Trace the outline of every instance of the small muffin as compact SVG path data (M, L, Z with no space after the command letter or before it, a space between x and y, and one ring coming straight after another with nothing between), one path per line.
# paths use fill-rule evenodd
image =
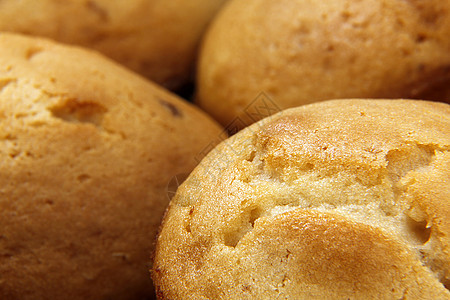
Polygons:
M224 125L228 125L234 118L240 117L246 125L254 121L245 112L247 108L255 105L252 101L263 91L282 109L328 99L351 98L408 98L444 101L450 101L450 0L409 1L387 0L348 0L326 1L298 0L232 0L221 12L212 24L203 44L199 60L197 101L200 106Z
M47 37L62 42L96 49L111 58L154 81L171 89L177 88L188 80L193 65L199 41L208 23L226 0L192 0L188 1L172 0L72 0L68 1L50 0L24 0L20 1L4 0L0 2L0 31L9 31Z
M449 299L450 273L450 105L442 103L413 100L336 100L317 103L287 110L252 125L222 143L203 160L180 187L165 216L156 249L153 276L159 299Z
M142 299L154 294L148 269L158 227L169 200L166 189L167 184L176 174L191 172L204 148L221 134L219 126L209 118L192 106L107 59L91 51L56 44L46 40L10 34L0 33L0 299Z

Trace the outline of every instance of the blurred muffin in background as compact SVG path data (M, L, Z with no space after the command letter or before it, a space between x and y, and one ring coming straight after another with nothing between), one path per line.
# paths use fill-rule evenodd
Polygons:
M246 125L254 121L244 113L262 91L281 109L328 99L349 98L407 98L450 101L450 0L419 1L375 0L353 1L349 0L327 1L297 0L233 0L225 7L214 21L205 37L199 57L196 100L199 105L225 126L239 116Z
M207 116L196 108L159 87L92 51L75 47L64 46L39 38L0 32L0 299L145 299L154 293L148 270L156 232L168 202L167 185L175 175L191 171L209 144L221 134L221 128Z
M120 63L154 81L170 89L176 89L185 83L191 75L199 41L208 23L226 0L193 0L189 1L169 0L120 0L116 1L102 0L43 0L39 1L29 0L18 1L10 0L0 1L0 31L8 31L47 37L61 42L83 46L97 50Z

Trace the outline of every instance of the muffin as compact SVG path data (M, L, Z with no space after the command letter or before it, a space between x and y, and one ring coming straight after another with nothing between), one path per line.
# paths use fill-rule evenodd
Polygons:
M222 133L220 127L196 108L96 53L79 48L59 45L47 40L4 33L0 33L0 40L0 299L143 299L151 296L154 292L148 270L159 224L169 199L165 188L173 176L191 171L205 147Z
M203 43L199 60L197 83L197 103L225 126L238 117L248 125L254 121L244 111L257 104L252 102L262 91L282 109L328 99L351 98L409 98L435 100L445 102L450 100L450 0L410 1L384 0L364 0L360 1L344 0L333 1L289 0L232 0L220 13L213 23Z
M168 88L173 89L177 88L188 80L193 66L199 41L206 27L225 0L196 0L190 1L168 0L122 0L118 1L98 0L73 0L69 1L43 0L38 1L30 0L19 1L9 0L0 1L0 31L7 31L47 37L66 43L79 45L95 49L133 70Z
M286 110L246 128L221 144L203 159L175 195L164 218L155 253L153 276L159 299L449 299L450 273L450 184L450 108L448 104L415 100L358 100L326 101Z

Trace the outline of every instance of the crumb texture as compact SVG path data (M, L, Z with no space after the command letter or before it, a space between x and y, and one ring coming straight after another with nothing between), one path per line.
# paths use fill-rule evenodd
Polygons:
M164 220L156 252L153 276L162 299L182 299L188 295L203 299L343 299L449 299L450 259L450 206L449 202L450 156L450 109L447 104L409 100L361 100L328 101L287 110L253 125L224 142L207 156L184 183L173 200Z

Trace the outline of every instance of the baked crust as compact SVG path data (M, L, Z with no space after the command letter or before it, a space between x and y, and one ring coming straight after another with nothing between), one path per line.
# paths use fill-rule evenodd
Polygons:
M450 209L449 199L450 159L450 106L446 104L411 100L355 100L327 101L287 110L246 128L217 147L200 163L177 192L166 214L157 243L153 276L160 299L450 299L447 288L450 281L449 225Z
M221 133L220 127L196 108L96 53L83 49L59 45L46 40L2 33L0 37L0 299L141 299L154 293L148 269L157 229L169 200L166 187L171 178L177 174L190 172L197 163L196 156Z
M148 78L171 89L178 88L189 80L192 72L199 42L208 24L225 0L192 0L188 1L170 0L67 0L63 2L56 0L24 0L20 1L4 0L0 2L0 30L50 38L65 43L72 44L94 49Z
M234 0L224 7L208 31L201 49L198 68L196 102L205 110L225 126L239 116L247 126L254 121L242 112L263 92L282 109L329 99L354 98L409 98L450 102L450 0L417 1L375 0L355 1L351 0L327 1L295 0L252 0L246 1Z

